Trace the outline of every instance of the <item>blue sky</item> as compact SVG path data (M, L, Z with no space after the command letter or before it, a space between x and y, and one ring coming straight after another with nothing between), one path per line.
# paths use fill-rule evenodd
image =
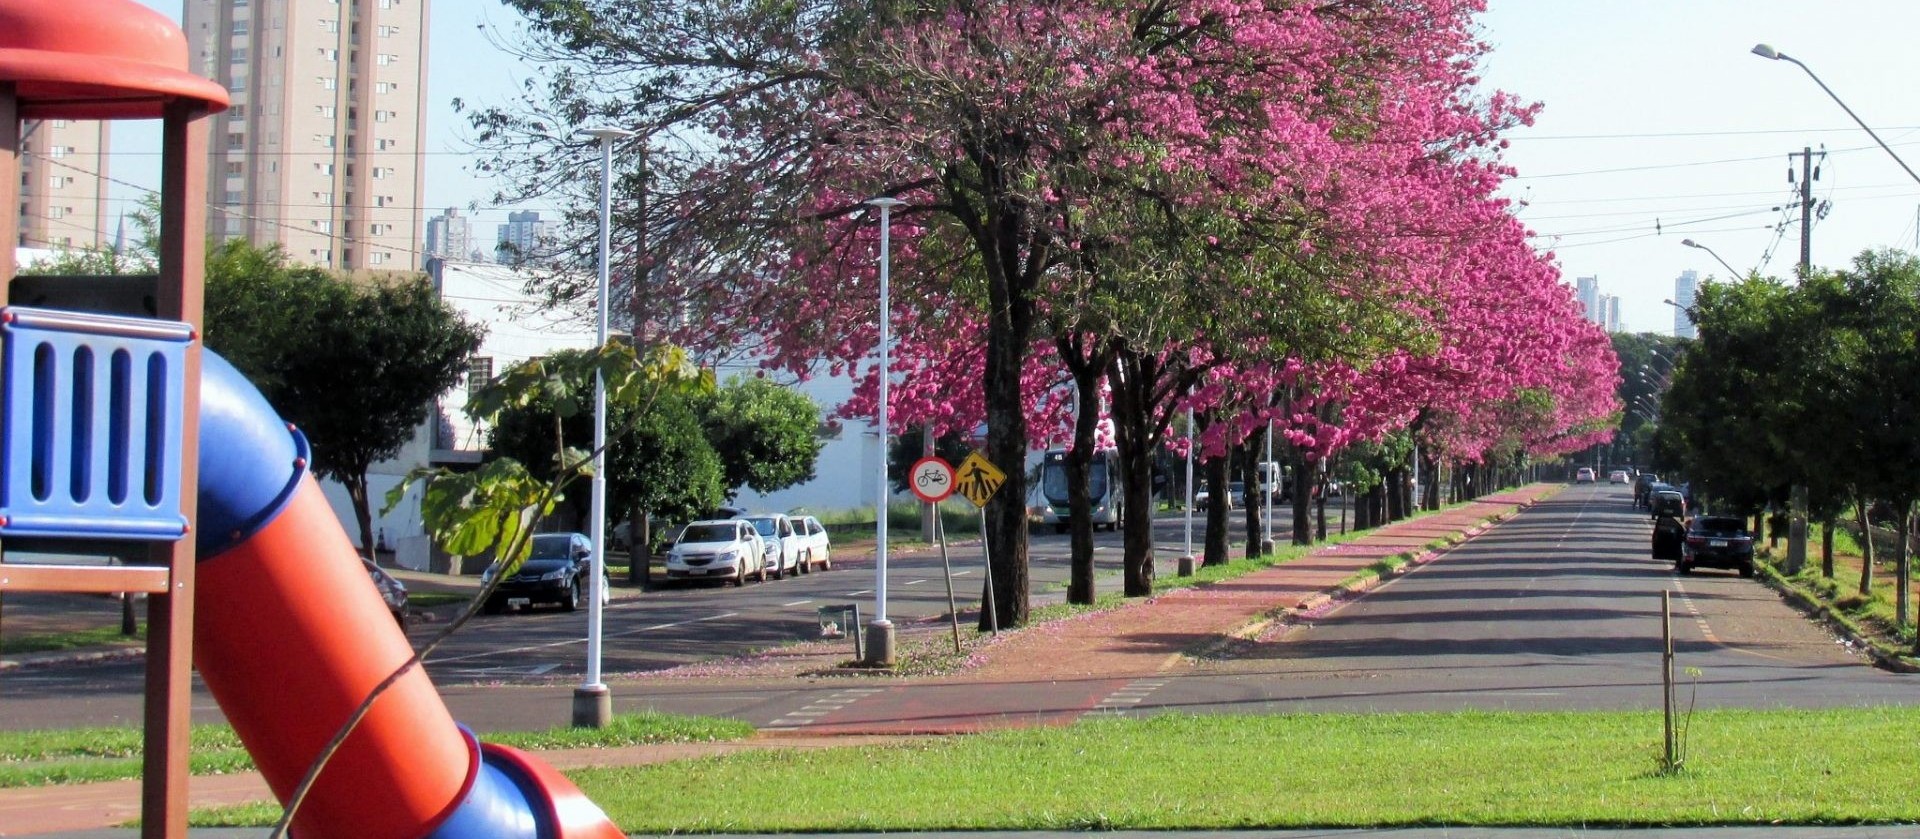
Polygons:
M1541 246L1553 249L1566 277L1597 275L1603 292L1621 296L1625 326L1636 331L1670 331L1673 310L1661 303L1681 269L1722 277L1728 272L1707 253L1680 245L1687 237L1709 246L1735 268L1787 275L1798 258L1798 223L1789 219L1795 187L1787 182L1788 154L1807 146L1827 149L1813 196L1831 205L1813 230L1813 262L1822 266L1840 266L1865 247L1915 247L1920 185L1914 181L1796 66L1749 54L1762 41L1805 62L1910 164L1920 169L1920 51L1910 47L1920 28L1920 4L1905 0L1861 0L1814 4L1776 0L1492 0L1481 25L1492 52L1483 64L1485 83L1545 104L1536 125L1513 132L1509 158L1521 175L1508 188ZM440 0L431 8L426 206L466 206L491 194L466 168L465 129L449 103L457 97L476 103L504 103L528 73L491 44L482 27L510 33L517 16L486 0ZM158 181L152 158L158 135L150 125L115 127L114 175L146 186ZM505 207L473 210L483 239L505 217ZM180 0L141 0L178 20Z

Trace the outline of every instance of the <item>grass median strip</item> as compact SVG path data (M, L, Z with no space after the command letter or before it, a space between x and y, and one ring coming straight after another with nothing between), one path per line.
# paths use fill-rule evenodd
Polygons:
M0 732L0 787L20 787L130 779L141 776L142 733L136 728L104 727L51 730ZM562 726L542 731L488 733L481 739L531 751L570 748L612 748L642 744L738 740L752 735L752 726L735 720L642 712L616 716L607 728L589 729ZM251 771L254 765L230 727L222 725L194 726L191 736L190 773L198 775Z
M1907 779L1920 754L1911 732L1920 724L1920 708L1797 711L1709 711L1694 716L1687 768L1674 776L1659 773L1661 719L1657 712L1361 714L1257 716L1185 716L1089 720L1069 727L1014 730L895 746L765 751L639 767L588 769L569 774L627 832L651 834L945 830L1219 829L1445 825L1626 826L1904 822L1920 820L1920 803L1908 792ZM272 808L247 807L197 813L195 824L249 826L270 823ZM715 790L780 788L779 796L715 795Z

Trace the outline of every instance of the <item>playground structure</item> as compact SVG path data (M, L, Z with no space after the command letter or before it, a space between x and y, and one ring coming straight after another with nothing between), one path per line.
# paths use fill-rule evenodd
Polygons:
M238 371L199 345L209 124L229 103L224 88L189 73L185 36L172 22L132 0L0 0L0 207L18 206L23 119L162 119L163 137L159 270L113 311L73 311L57 280L37 284L36 306L0 308L4 377L0 432L0 591L143 592L149 595L142 837L185 837L189 669L195 666L276 795L285 804L326 744L377 685L403 667L412 655L308 470L304 436L283 421ZM302 839L618 838L620 831L564 777L525 754L480 742L455 722L422 670L414 666L377 699L313 785L292 826ZM20 541L145 544L144 561L125 565L27 564L8 560L4 548ZM16 235L11 212L0 217L0 305L11 303Z

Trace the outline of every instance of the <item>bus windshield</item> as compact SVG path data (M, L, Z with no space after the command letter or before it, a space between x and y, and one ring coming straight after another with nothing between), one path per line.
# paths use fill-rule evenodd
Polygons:
M1049 502L1060 506L1069 503L1068 473L1064 460L1049 459L1044 466L1042 478L1042 490ZM1104 458L1097 457L1090 465L1089 482L1090 498L1097 504L1108 494L1108 464Z

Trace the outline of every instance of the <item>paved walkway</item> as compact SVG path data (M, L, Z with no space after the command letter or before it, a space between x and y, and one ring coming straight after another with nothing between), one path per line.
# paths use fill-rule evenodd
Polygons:
M744 742L551 751L541 755L559 768L653 763L747 749L836 747L907 734L958 733L1012 725L1063 724L1099 707L1133 680L1160 673L1189 654L1257 629L1272 616L1291 610L1311 610L1341 595L1336 588L1379 560L1400 553L1417 553L1416 562L1431 558L1425 547L1435 541L1479 533L1488 519L1502 517L1558 490L1558 485L1538 484L1376 530L1353 542L1324 547L1294 561L1221 583L1177 591L1108 611L1013 632L979 652L980 664L955 677L935 682L862 686L887 695L863 700L837 719L830 714L810 721L802 731L769 731ZM98 830L127 822L138 814L139 782L126 781L24 789L0 789L0 837ZM264 800L271 796L258 774L192 777L188 793L195 808Z

